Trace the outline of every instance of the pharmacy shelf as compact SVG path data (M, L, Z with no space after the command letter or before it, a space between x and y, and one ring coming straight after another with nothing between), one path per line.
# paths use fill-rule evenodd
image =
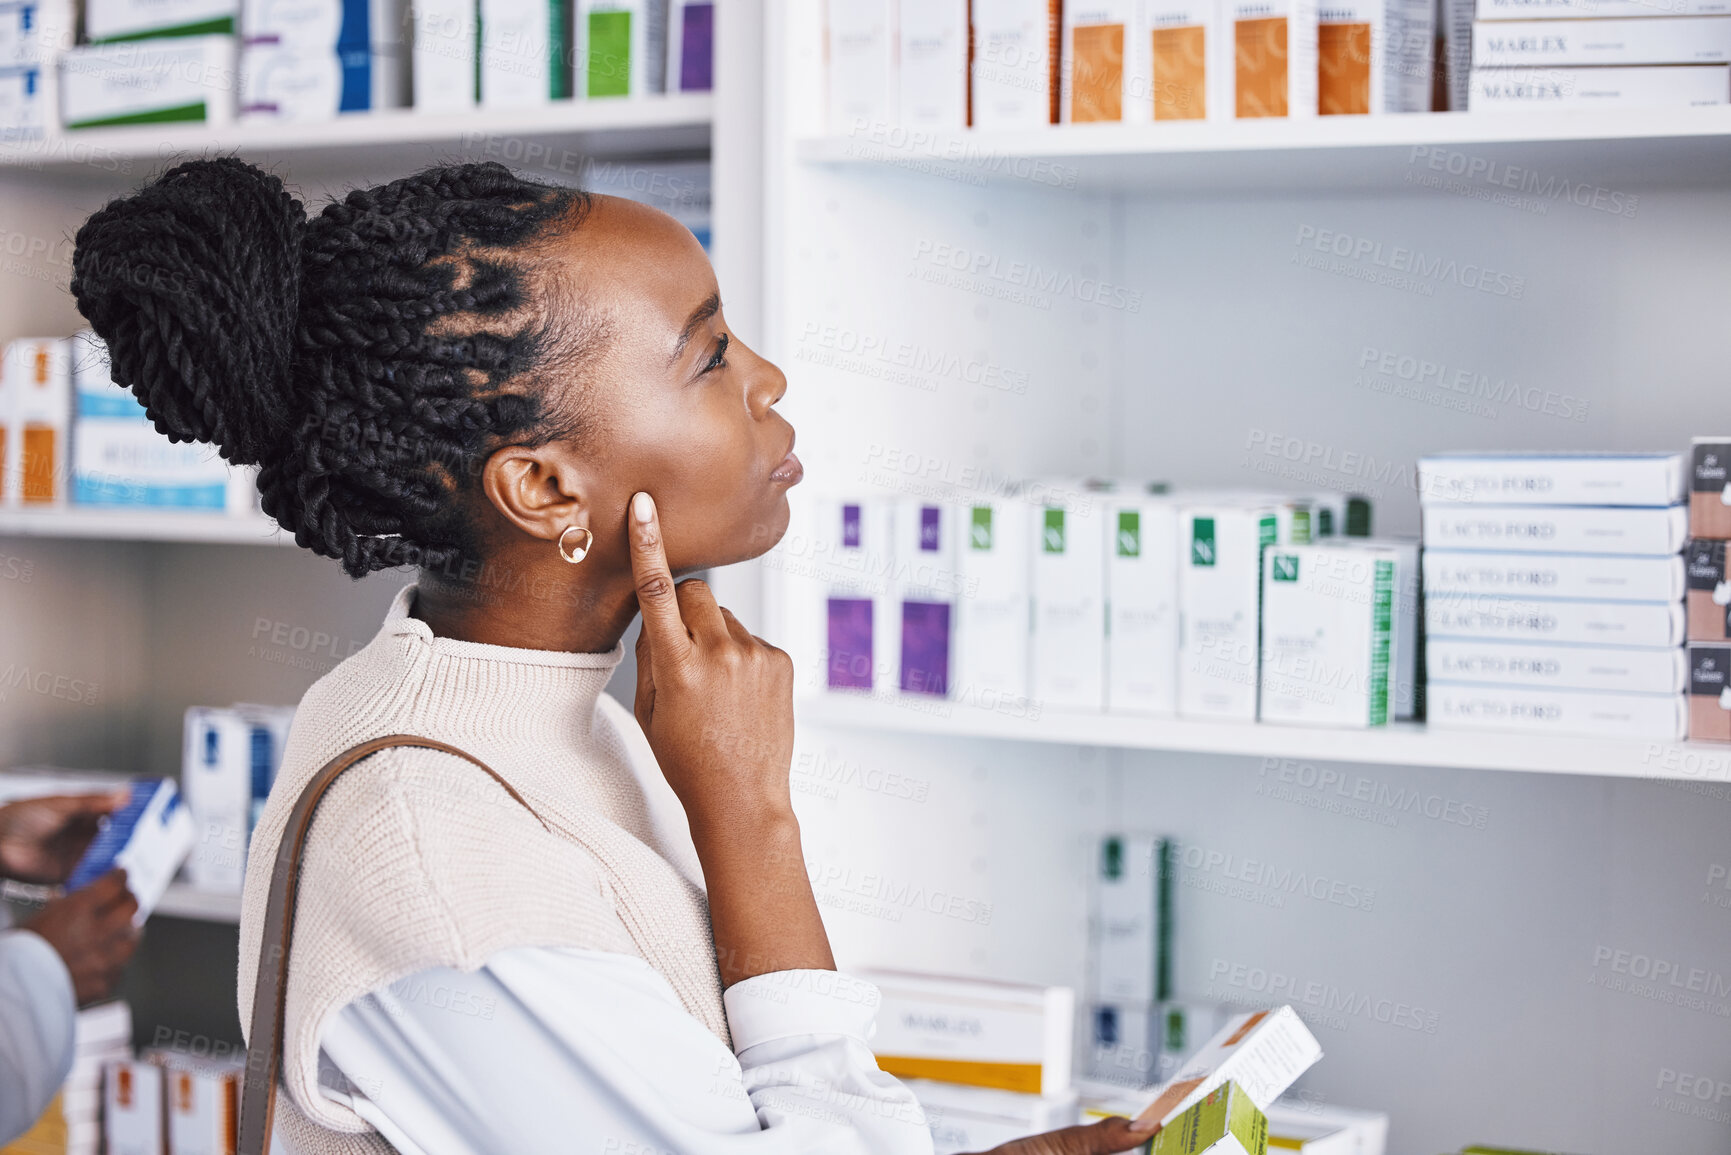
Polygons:
M164 916L213 922L238 923L241 909L241 895L209 891L183 883L171 884L153 911L152 916Z
M382 111L305 124L241 123L227 126L157 125L56 132L43 141L0 145L0 172L12 168L104 182L136 180L164 158L231 154L255 161L294 161L297 171L374 172L449 161L497 160L525 172L581 177L586 160L699 154L709 151L713 101L709 94L677 94L632 99L571 101L539 108L488 110L452 115L418 113L411 109Z
M1402 723L1364 732L1268 725L1062 712L1047 709L1033 719L937 699L875 697L844 692L797 699L796 718L803 724L963 738L983 738L1090 746L1371 764L1556 773L1731 783L1731 745L1431 730L1420 724Z
M223 543L261 545L293 545L292 537L282 533L276 523L263 515L232 515L210 512L111 510L70 508L0 510L0 536L14 536L196 543Z
M1258 120L1128 125L1064 125L1021 130L909 131L878 126L796 142L796 159L814 165L883 167L972 184L1146 192L1220 190L1268 194L1302 190L1425 190L1482 199L1500 197L1548 200L1574 196L1582 207L1605 208L1610 193L1654 184L1707 185L1731 180L1731 105L1711 108L1574 110L1485 114L1442 113L1359 117L1331 116L1308 121Z

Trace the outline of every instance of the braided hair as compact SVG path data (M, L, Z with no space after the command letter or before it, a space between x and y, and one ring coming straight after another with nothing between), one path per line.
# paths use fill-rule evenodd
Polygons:
M113 380L136 394L156 428L172 440L211 442L231 464L258 465L262 507L304 547L338 560L352 577L395 566L445 567L474 555L475 542L459 496L473 489L486 456L504 443L540 444L576 433L583 413L548 387L544 369L555 360L567 371L594 343L567 311L550 309L538 278L537 245L556 223L576 227L591 207L587 194L524 180L493 163L439 167L375 188L352 191L310 219L278 178L235 158L181 163L135 194L115 200L90 217L77 233L71 288L79 309L110 349Z

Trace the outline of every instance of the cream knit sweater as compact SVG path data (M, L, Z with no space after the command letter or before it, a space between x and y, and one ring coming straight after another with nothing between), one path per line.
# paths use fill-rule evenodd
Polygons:
M399 592L377 637L312 686L298 708L275 785L251 841L240 928L238 987L240 1022L248 1028L271 865L293 806L311 776L341 750L373 737L400 732L439 739L480 758L506 779L553 829L552 834L473 764L433 750L399 748L382 751L346 772L323 798L304 850L289 968L276 1128L293 1149L311 1155L388 1152L391 1148L353 1112L322 1097L317 1088L319 1038L325 1022L356 997L434 965L474 971L500 950L525 946L575 947L639 955L667 978L688 1011L726 1042L728 1038L707 908L688 840L655 831L643 790L661 781L639 726L602 690L622 656L517 649L440 639L410 613L413 585Z

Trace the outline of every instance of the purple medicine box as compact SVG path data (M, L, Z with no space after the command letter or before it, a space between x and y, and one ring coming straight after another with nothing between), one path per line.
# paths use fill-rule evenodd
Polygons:
M951 608L949 604L908 600L902 603L902 622L900 687L903 692L925 694L941 697L947 696L950 637Z
M830 597L827 604L829 661L827 679L829 688L850 688L871 689L873 684L873 604L869 598Z
M682 16L678 89L683 92L710 91L713 86L713 35L714 5L710 3L691 3L684 6Z

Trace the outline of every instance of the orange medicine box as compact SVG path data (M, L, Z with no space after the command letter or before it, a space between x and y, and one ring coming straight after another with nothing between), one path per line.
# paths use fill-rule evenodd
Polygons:
M1150 119L1148 48L1142 29L1143 5L1140 0L1072 0L1064 5L1064 21L1061 120L1074 123L1144 121Z
M1224 0L1226 31L1221 47L1229 105L1235 118L1311 118L1318 114L1318 9L1314 0Z
M71 409L70 349L67 340L56 338L26 338L9 342L0 356L0 425L4 430L4 446L0 453L0 501L7 505L63 503L66 499Z
M1144 26L1150 47L1151 114L1156 121L1222 119L1230 117L1223 76L1225 67L1218 62L1222 36L1219 6L1210 0L1144 0Z

